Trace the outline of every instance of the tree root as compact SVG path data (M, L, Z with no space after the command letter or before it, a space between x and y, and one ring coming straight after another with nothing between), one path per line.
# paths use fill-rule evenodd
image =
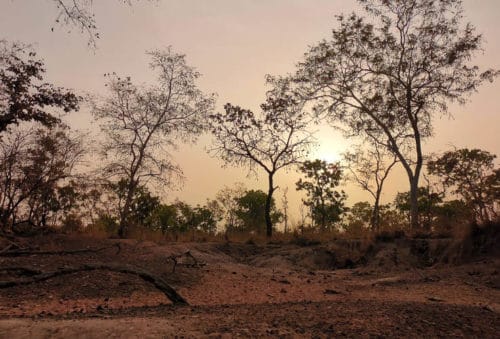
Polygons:
M25 267L6 267L4 268L0 268L0 272L12 272L17 275L20 276L28 276L30 277L38 275L44 273L41 271L33 268Z
M31 277L17 280L7 281L0 281L0 289L23 285L26 285L47 280L55 277L74 273L87 271L102 270L135 275L152 284L159 290L164 293L167 298L175 305L188 305L188 302L169 285L162 279L146 271L140 269L127 266L123 266L112 264L87 264L79 267L65 267L55 271L45 272L41 272L35 269L28 267L14 267L2 268L1 271L15 271L20 272L25 275L34 275Z
M120 243L116 243L112 245L95 249L85 249L69 250L47 251L40 251L24 250L26 249L19 250L9 251L10 245L0 251L0 257L16 257L20 256L41 255L69 255L87 253L97 253L110 248L117 247L117 251L116 254L119 254L121 251L121 247Z

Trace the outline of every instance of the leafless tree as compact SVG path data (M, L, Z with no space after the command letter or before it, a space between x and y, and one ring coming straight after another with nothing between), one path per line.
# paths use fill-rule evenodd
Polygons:
M206 127L206 121L214 106L215 95L206 96L196 87L196 81L201 75L186 63L185 56L173 52L170 47L168 50L148 52L152 60L150 65L153 70L158 72L158 83L148 87L134 85L129 77L123 78L111 75L108 83L109 93L108 97L102 101L94 101L93 108L94 115L101 123L101 129L105 136L105 141L102 146L103 153L106 164L105 171L108 177L126 181L127 188L123 205L120 209L120 221L119 236L125 236L133 195L141 185L146 185L152 180L160 184L168 185L172 183L172 178L180 179L182 173L179 167L172 162L168 152L182 142L194 142Z
M380 225L380 216L379 205L384 183L388 176L391 170L398 161L398 157L388 151L387 147L376 142L372 143L367 143L354 147L354 151L349 151L343 154L345 167L350 171L350 178L373 197L374 201L370 223L373 230L378 230Z

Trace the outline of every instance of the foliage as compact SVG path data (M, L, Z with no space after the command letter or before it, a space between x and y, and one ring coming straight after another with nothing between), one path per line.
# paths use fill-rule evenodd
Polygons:
M206 118L213 108L215 100L214 96L205 96L196 86L196 81L201 75L185 63L185 56L174 52L169 48L165 51L154 51L149 53L152 59L151 68L158 72L158 84L148 87L141 87L133 84L129 77L123 78L111 75L107 85L110 92L108 97L103 102L94 102L93 109L94 115L101 123L101 129L107 138L102 147L102 152L107 164L104 169L106 177L117 180L125 179L127 183L125 200L120 210L120 236L124 236L127 225L130 221L130 214L132 199L138 187L147 185L151 181L161 185L171 185L175 175L180 179L181 171L168 157L168 151L176 147L179 142L193 141L204 131Z
M348 229L367 229L370 225L372 211L372 207L369 202L365 201L357 202L351 206L346 214L346 219L347 223L345 227Z
M426 187L419 187L418 192L418 208L421 214L420 222L422 227L427 230L430 230L438 213L439 208L439 204L443 202L441 195L437 193L432 192ZM394 203L395 208L405 215L409 215L411 209L410 198L410 192L406 192L402 193L398 193L395 198Z
M418 185L423 163L422 141L432 135L434 117L439 114L448 114L447 103L455 101L461 103L486 80L492 81L499 73L493 69L482 71L470 62L476 54L482 50L482 40L470 23L464 25L460 0L408 0L359 0L368 17L363 17L356 14L338 16L338 27L333 29L330 40L324 40L309 49L295 74L288 79L290 85L281 88L286 90L275 94L294 97L298 101L313 101L315 114L320 117L325 116L335 125L341 125L349 135L369 135L395 155L404 167L410 183L411 221L412 227L418 227Z
M477 222L485 223L492 220L499 215L495 209L495 205L500 199L500 168L495 168L494 162L496 155L490 153L479 149L469 149L465 148L452 151L446 152L436 159L432 160L428 162L428 171L432 174L438 176L442 181L445 188L450 189L452 193L462 198L468 208L473 210Z
M403 215L400 211L391 204L385 204L380 206L380 223L379 232L390 232L388 233L405 231L408 227L407 221L408 217Z
M216 230L216 219L211 210L204 206L197 205L196 207L192 207L184 202L178 201L170 205L160 204L149 218L148 226L155 230L160 230L164 233L172 233L176 235L180 233L185 233L191 231L200 231L206 234L214 234Z
M459 227L463 228L467 228L474 220L474 212L464 201L460 200L451 200L449 201L445 201L438 206L437 207L436 212L435 231L447 233L453 236L453 231L457 231Z
M0 39L0 135L6 132L10 125L17 125L22 121L36 121L46 126L51 127L59 123L60 119L53 114L54 109L59 108L66 112L78 110L78 104L79 98L71 92L42 81L45 70L43 61L35 57L36 53L26 46L19 44L10 44Z
M344 204L346 197L344 190L338 191L336 189L340 182L342 175L342 171L339 164L329 163L318 159L313 161L305 161L299 168L305 177L304 181L302 178L296 183L297 190L304 190L307 195L307 199L302 201L310 208L310 215L314 223L323 230L331 230L335 223L339 221L346 208Z
M265 207L266 229L267 236L272 236L273 222L271 215L271 207L273 194L276 189L274 182L274 175L278 170L298 164L306 155L312 143L312 136L307 132L308 120L301 107L289 102L268 102L262 105L262 114L257 115L253 112L228 103L224 107L226 112L211 115L211 131L215 138L213 147L210 152L219 157L227 164L231 164L239 166L247 166L252 172L259 168L265 171L268 177L268 189Z
M82 160L83 150L82 144L79 138L71 136L64 126L52 129L18 129L5 135L0 144L0 228L4 231L15 230L16 225L23 224L36 228L41 228L54 225L62 214L67 213L76 207L76 201L78 197L78 186L73 173L74 167Z
M92 232L98 231L102 231L103 232L107 235L113 235L113 236L117 234L119 226L116 218L108 214L100 214L93 223L88 226L88 230Z
M229 231L237 230L247 232L255 232L258 234L262 234L266 233L266 222L265 209L267 198L267 194L260 190L248 190L240 197L236 198L237 206L234 212L239 221L238 226L232 229L229 229ZM282 214L276 209L274 197L271 201L271 214L270 212L272 223L274 224L280 221Z
M234 229L238 227L240 222L236 213L238 206L238 199L245 195L246 190L245 186L241 183L237 183L232 187L225 186L217 193L214 201L208 203L207 206L212 212L217 219L223 221L223 228L227 230Z

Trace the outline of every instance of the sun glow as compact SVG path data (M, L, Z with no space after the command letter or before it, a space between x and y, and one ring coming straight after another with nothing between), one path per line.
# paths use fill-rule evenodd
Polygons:
M316 137L318 142L318 146L311 152L310 157L312 159L318 159L323 160L330 163L338 162L342 160L342 154L348 147L345 139L344 139L329 128L322 127L316 134Z
M324 150L326 151L316 152L315 157L317 159L319 159L325 161L329 163L333 163L337 162L341 160L341 156L334 151L330 150Z

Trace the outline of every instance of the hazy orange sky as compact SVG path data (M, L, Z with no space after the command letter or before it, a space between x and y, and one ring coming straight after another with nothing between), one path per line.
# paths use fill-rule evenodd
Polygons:
M115 72L121 75L130 75L136 82L154 82L154 75L148 68L149 61L144 51L172 45L175 51L187 54L187 62L203 74L199 84L203 91L218 93L217 109L221 110L226 102L257 110L265 95L264 75L291 72L309 46L329 36L330 29L335 25L334 15L359 10L355 0L164 0L149 2L139 1L132 6L123 5L119 0L94 0L94 12L101 37L98 41L98 49L93 51L87 47L87 37L75 30L69 34L66 27L58 27L51 33L57 13L54 0L0 0L0 38L32 44L47 65L47 80L75 90L105 94L103 73ZM454 119L435 120L435 136L424 145L426 153L448 150L452 146L484 149L500 155L500 99L500 80L480 88L467 105L449 107ZM225 185L231 186L236 182L244 182L248 188L265 188L266 182L263 178L247 177L245 168L221 168L221 162L208 156L205 151L210 138L204 135L196 146L183 146L173 155L184 171L186 181L181 191L165 192L169 201L178 198L193 203L203 203ZM499 68L500 42L500 0L465 0L464 5L466 19L474 24L485 39L485 52L475 60L479 66ZM320 145L310 156L334 161L350 144L337 133L323 126L317 135ZM280 188L289 187L290 206L296 219L300 197L295 191L295 183L299 177L293 172L280 172L275 180ZM385 191L384 201L392 201L395 192L408 190L407 180L399 169L392 175ZM71 125L75 128L96 130L97 126L92 124L89 112L85 109L69 118ZM348 184L349 203L369 199L360 190ZM282 190L276 193L277 202L281 200Z

